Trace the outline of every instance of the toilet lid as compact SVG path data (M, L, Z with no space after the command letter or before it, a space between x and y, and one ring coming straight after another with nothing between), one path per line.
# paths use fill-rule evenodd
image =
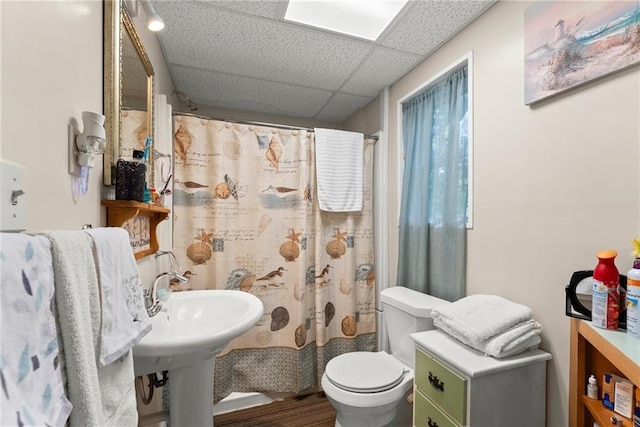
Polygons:
M372 393L384 391L392 388L401 382L404 376L404 365L399 361L385 352L354 352L341 355L332 359L327 365L325 371L328 380L337 387L349 391L361 393Z

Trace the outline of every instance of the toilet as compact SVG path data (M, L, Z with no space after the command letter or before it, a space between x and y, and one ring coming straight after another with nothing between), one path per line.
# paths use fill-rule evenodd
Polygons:
M402 287L397 286L383 290L380 295L382 310L382 314L389 338L389 352L355 352L343 354L330 360L326 366L321 382L324 392L337 414L335 427L357 427L410 426L412 422L411 405L405 401L412 390L414 374L415 345L410 337L411 333L429 330L434 328L430 314L432 308L450 303L444 300Z

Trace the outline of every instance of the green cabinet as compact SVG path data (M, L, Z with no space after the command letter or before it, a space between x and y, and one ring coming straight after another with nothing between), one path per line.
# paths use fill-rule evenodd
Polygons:
M415 382L417 390L421 392L446 413L460 424L464 426L466 413L466 379L439 362L421 350L416 350L416 367Z

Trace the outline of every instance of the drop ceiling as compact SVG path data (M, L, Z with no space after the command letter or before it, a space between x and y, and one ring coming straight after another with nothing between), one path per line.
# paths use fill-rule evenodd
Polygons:
M272 1L152 0L155 9L165 22L165 28L157 34L175 89L186 95L197 105L303 118L340 123L376 98L384 87L392 85L449 39L489 8L496 0L435 1L427 0L411 0L375 42L283 21L287 1Z

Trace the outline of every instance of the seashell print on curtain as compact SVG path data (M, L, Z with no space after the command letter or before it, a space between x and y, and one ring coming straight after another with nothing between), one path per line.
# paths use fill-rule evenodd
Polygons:
M330 359L347 351L375 351L375 302L372 203L371 199L373 150L372 141L365 141L365 204L362 212L333 213L320 211L313 196L315 181L314 139L312 132L234 123L175 115L176 147L174 206L174 251L182 267L192 273L186 292L191 289L231 289L252 293L261 299L265 308L263 317L251 330L232 341L226 350L216 358L214 402L233 392L300 392L317 388L326 364Z
M133 150L144 150L146 139L148 135L147 122L147 112L143 110L128 109L130 110L124 110L121 115L121 137L120 156L129 159L133 158Z

